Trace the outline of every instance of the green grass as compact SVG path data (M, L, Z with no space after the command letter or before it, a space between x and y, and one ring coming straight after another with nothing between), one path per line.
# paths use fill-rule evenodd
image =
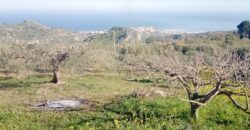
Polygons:
M99 75L85 75L87 76L78 77L64 78L64 83L57 85L47 83L51 77L49 76L31 76L27 78L18 80L11 78L0 78L0 96L0 129L7 130L13 129L24 130L30 129L35 130L42 130L46 129L53 130L70 129L74 130L87 129L128 129L132 130L149 129L155 130L160 129L198 129L202 130L207 129L212 129L216 130L223 129L229 130L242 129L250 129L250 116L235 108L226 97L218 96L207 105L201 108L199 112L200 117L198 121L196 122L189 117L189 107L188 103L179 100L175 98L169 98L154 97L141 99L128 96L135 88L142 87L150 87L144 83L130 82L123 80L119 76ZM96 104L95 107L90 106L78 111L66 111L62 112L50 111L40 111L32 109L30 105L36 102L42 101L46 99L67 99L70 98L82 98L87 99Z

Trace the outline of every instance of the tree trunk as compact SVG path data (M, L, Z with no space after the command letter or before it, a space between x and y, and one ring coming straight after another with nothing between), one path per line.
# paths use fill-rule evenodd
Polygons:
M53 70L53 77L51 81L51 83L56 83L54 84L60 83L60 75L59 70Z
M198 118L198 112L200 105L194 104L195 103L190 103L191 111L191 117L195 119L196 121Z
M243 39L244 38L244 34L240 34L240 39Z

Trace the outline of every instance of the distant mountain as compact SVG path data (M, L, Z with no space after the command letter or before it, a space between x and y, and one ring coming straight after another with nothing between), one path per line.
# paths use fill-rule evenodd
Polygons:
M29 44L38 43L72 43L76 42L99 43L124 43L124 42L133 44L136 43L146 43L163 42L167 42L172 39L179 38L182 33L174 30L164 30L158 29L154 27L133 27L129 28L119 27L114 27L107 31L83 32L75 32L67 30L60 28L54 28L50 27L31 21L26 21L26 20L21 23L17 24L0 24L0 42L11 43L31 43Z
M76 32L72 32L64 29L58 28L53 28L31 21L23 21L22 23L18 24L11 25L9 24L4 24L0 25L0 42L17 43L64 43L68 43L76 41L80 41L84 39L83 34Z

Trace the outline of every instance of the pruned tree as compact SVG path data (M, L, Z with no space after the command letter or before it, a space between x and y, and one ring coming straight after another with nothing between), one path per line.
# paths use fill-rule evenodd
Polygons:
M56 52L50 53L49 52L46 59L49 60L52 66L52 70L53 76L51 81L49 82L57 84L61 82L60 73L60 69L64 62L68 61L70 56L71 58L69 59L73 59L78 60L81 56L85 55L86 51L85 46L81 44L76 43L68 46L65 46L55 53ZM80 62L80 61L81 60L77 61ZM76 64L75 62L74 64Z
M68 59L69 55L69 53L67 52L61 52L63 53L59 53L55 54L55 55L51 60L53 75L53 77L51 81L53 83L60 83L60 69L59 69L61 64Z
M185 90L187 94L187 99L177 97L181 100L189 102L190 106L191 116L196 119L198 119L198 111L200 107L206 105L215 97L219 95L223 95L229 98L230 101L238 108L249 114L250 114L249 103L249 94L248 94L250 78L250 56L245 56L245 59L240 58L232 53L225 53L223 54L217 55L211 58L208 63L202 56L195 56L194 58L184 59L173 55L171 56L158 56L152 57L148 56L143 58L139 58L137 65L140 64L139 68L142 70L151 71L159 73L165 79L172 82L176 81L180 83ZM234 96L244 97L245 101L244 105L238 103ZM206 90L210 90L203 94L202 90L204 91L204 87Z

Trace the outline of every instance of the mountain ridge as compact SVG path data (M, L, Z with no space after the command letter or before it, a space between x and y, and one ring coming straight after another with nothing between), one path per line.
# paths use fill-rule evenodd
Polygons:
M93 43L97 42L106 43L120 43L124 42L131 43L153 43L154 41L161 42L168 42L177 38L181 38L184 36L189 34L181 31L175 30L165 30L157 28L152 26L144 27L130 27L128 28L115 26L108 30L96 31L77 31L79 32L67 30L63 28L57 28L51 27L29 20L25 20L21 23L15 24L0 24L0 42L11 43L65 43L86 42Z

